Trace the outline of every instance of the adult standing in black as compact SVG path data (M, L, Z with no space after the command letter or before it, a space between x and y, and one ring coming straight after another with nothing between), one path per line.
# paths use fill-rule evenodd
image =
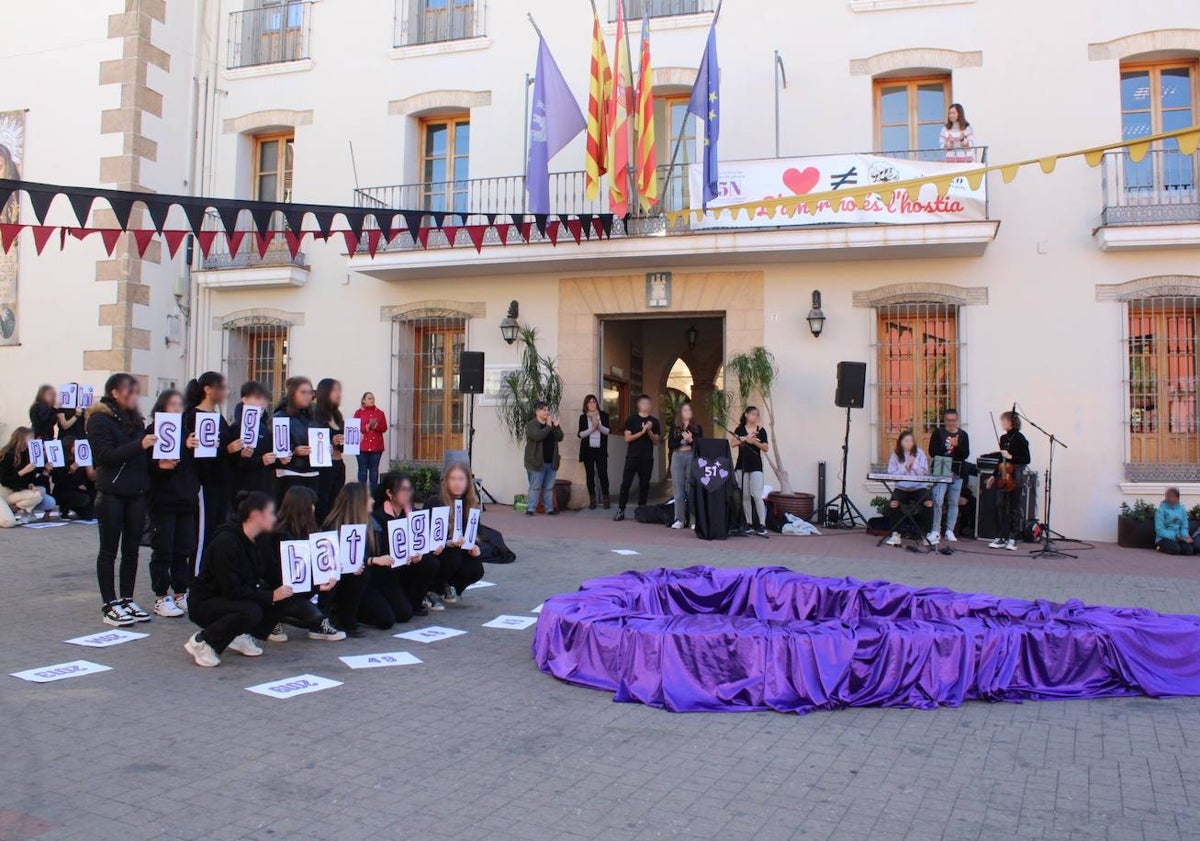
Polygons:
M140 544L145 525L149 474L149 453L156 441L155 434L145 432L145 423L138 409L140 390L138 380L129 373L118 373L109 377L104 388L104 396L89 409L87 424L96 472L97 497L95 507L100 543L97 559L97 576L103 602L102 617L106 624L122 627L151 620L150 615L133 601ZM118 550L121 555L119 574L119 599L114 575Z
M1001 458L1011 463L1015 488L1010 491L1001 490L996 494L997 514L997 537L989 544L989 548L1003 548L1010 551L1017 551L1016 539L1020 534L1022 529L1025 470L1031 462L1031 454L1028 441L1021 432L1021 421L1018 414L1010 411L1001 414L1000 421L1003 431L999 440ZM992 476L987 481L988 488L996 485L996 477Z
M617 511L614 521L625 520L629 494L635 476L639 481L638 506L644 506L647 502L650 482L653 470L655 448L661 439L661 426L658 420L650 414L651 401L648 395L640 394L636 401L636 413L627 420L624 426L624 438L627 448Z
M192 577L192 566L198 543L198 514L200 487L194 454L197 441L193 431L181 447L178 460L149 460L150 476L148 503L151 531L151 559L149 565L152 585L156 598L153 610L156 615L170 618L184 616L187 611L187 590ZM183 398L179 391L169 389L160 393L152 410L152 417L159 412L183 413Z
M598 490L603 509L609 509L611 505L608 469L608 437L611 431L609 415L600 408L597 396L590 394L584 398L583 409L578 422L578 438L580 439L579 460L584 466L589 497L589 509L597 508Z

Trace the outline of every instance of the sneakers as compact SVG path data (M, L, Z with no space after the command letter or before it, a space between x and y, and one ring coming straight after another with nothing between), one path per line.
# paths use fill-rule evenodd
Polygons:
M1010 539L1005 543L1003 548L1009 551L1017 551L1018 547L1016 542L1014 539Z
M988 544L988 548L995 549L1004 548L1005 544L1005 540L1003 538L997 537Z
M550 510L545 512L547 515L552 516L557 514L558 513L558 509L552 509Z
M755 532L759 537L765 537L769 535L769 532L767 528L761 525Z
M899 532L893 532L889 538L885 541L886 545L899 547L898 546L902 545L902 539Z
M156 599L155 605L153 611L157 615L162 617L173 618L179 617L184 615L185 611L179 608L175 599L168 595Z
M146 611L130 598L126 598L121 600L120 604L126 612L137 622L148 622L152 619L151 614Z
M330 623L328 619L323 619L320 625L317 629L309 631L307 635L311 639L329 641L341 641L346 638L346 634L335 627Z
M957 542L957 539L953 531L948 529L944 534L945 540L950 543Z
M281 623L276 623L272 629L268 637L268 642L280 643L287 642L289 638Z
M929 544L935 545L939 543L940 537L939 533L935 531L927 533L926 538Z
M444 611L445 608L441 598L436 593L428 592L423 602L423 606L430 611Z
M535 516L535 512L534 510L526 509L525 513L527 517L531 517Z
M351 623L340 623L338 627L345 633L348 638L360 639L366 637L366 631L364 626L356 621Z
M446 592L441 596L443 603L448 604L457 604L460 600L460 596L457 590L452 586L447 586Z
M184 645L185 650L193 657L196 665L203 667L215 667L220 665L220 660L216 653L207 642L199 639L199 632L188 639Z
M241 634L233 639L228 645L228 649L248 657L255 657L263 655L263 650L249 634Z
M684 528L683 522L679 520L675 520L670 527L671 528L676 530Z
M176 593L174 597L174 601L177 608L184 614L188 612L187 593L180 594Z
M120 602L113 601L103 606L102 611L102 621L106 624L117 627L128 627L136 624L136 619L127 612Z
M625 521L626 517L625 509L622 508L617 510L617 512L612 519L615 521Z

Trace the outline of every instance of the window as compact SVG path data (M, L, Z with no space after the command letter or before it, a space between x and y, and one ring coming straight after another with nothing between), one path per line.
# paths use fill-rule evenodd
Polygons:
M881 153L891 155L919 150L923 154L910 156L922 159L942 160L939 136L944 125L950 102L950 76L902 79L885 78L875 80L875 113L876 129L875 146Z
M226 323L224 338L225 354L225 366L232 388L240 388L241 383L251 379L261 383L275 399L282 399L286 380L288 376L288 358L290 335L290 325L284 321L268 318L250 317Z
M679 147L671 180L661 201L663 209L678 210L688 207L689 191L689 180L688 165L696 158L697 142L697 120L687 114L691 92L655 97L655 122L658 133L655 144L659 161L661 179L665 182L677 142Z
M421 122L422 144L421 175L423 209L434 211L467 211L467 201L470 131L469 115L426 119Z
M309 58L308 40L311 0L261 0L252 8L230 14L228 54L227 67L234 68L294 61Z
M1122 65L1120 88L1123 140L1132 141L1154 134L1187 127L1193 124L1196 111L1196 61L1144 65ZM1180 192L1191 192L1196 182L1196 159L1192 156L1184 156L1178 150L1178 140L1171 139L1156 144L1145 158L1137 164L1123 155L1124 189L1129 192L1158 194L1163 200L1179 197Z
M466 448L464 418L464 399L459 390L460 358L466 343L466 319L460 314L447 311L430 311L415 315L410 314L394 321L393 337L394 377L393 413L396 428L402 437L393 450L403 460L441 463L445 450Z
M1163 297L1130 302L1128 318L1129 401L1129 458L1133 473L1148 466L1191 466L1189 476L1184 477L1172 472L1167 478L1200 478L1200 437L1197 426L1198 318L1200 314L1200 299ZM1150 475L1129 478L1165 478L1151 469Z
M957 306L925 303L912 303L878 308L877 313L878 358L877 363L877 397L879 409L879 455L882 462L893 449L900 431L911 429L916 433L920 446L924 447L930 432L935 428L944 409L960 404L959 358L960 346Z
M483 3L479 0L397 0L395 46L402 46L468 39L483 36Z
M645 14L652 18L696 14L713 10L713 0L624 0L624 12L627 20L638 20ZM616 21L618 12L618 0L610 0L610 8L609 21Z
M290 132L285 134L254 137L255 150L254 157L255 165L253 198L259 201L282 202L291 202L292 196L294 153L294 134Z

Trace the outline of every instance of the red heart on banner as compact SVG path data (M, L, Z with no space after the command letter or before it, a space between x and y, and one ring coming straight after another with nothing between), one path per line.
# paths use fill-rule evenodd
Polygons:
M795 195L804 195L811 191L820 180L820 171L815 167L810 166L802 170L790 168L783 173L783 182Z

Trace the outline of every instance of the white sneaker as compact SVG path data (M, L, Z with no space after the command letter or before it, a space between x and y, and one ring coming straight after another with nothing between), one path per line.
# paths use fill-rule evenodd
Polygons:
M889 538L885 541L886 545L893 546L898 546L902 545L902 539L900 533L894 531Z
M678 530L683 528L683 523L679 520L675 520L671 526L672 529Z
M188 610L187 593L175 594L173 598L176 606L183 614L186 614Z
M934 531L927 534L926 538L927 538L928 543L935 545L939 543L940 537L938 532Z
M179 617L184 615L184 611L179 608L174 598L169 595L156 599L153 611L156 615L170 618Z
M695 530L696 528L696 523L694 522L692 523L691 523L689 527L691 530Z
M259 647L254 639L248 634L242 634L232 639L227 648L248 657L256 657L263 655L263 649Z
M198 639L198 632L186 641L184 647L187 652L192 655L197 665L203 667L215 667L220 665L220 660L216 653L208 643Z
M282 624L280 623L276 623L268 637L268 641L276 643L280 643L287 642L289 638Z
M950 543L957 542L957 538L952 530L946 530L944 534L945 540Z
M997 549L1002 548L1006 545L1004 539L997 537L988 544L988 548Z
M1016 541L1013 539L1009 539L1004 545L1004 549L1011 551L1016 551L1018 548Z
M346 637L344 632L336 628L330 623L328 619L323 619L319 627L308 632L308 639L330 641L343 641Z

